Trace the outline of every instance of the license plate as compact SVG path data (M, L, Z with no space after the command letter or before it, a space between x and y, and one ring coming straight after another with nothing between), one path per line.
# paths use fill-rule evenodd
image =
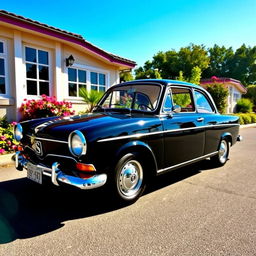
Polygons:
M42 173L41 169L37 168L37 166L30 163L28 163L27 166L27 178L29 178L31 180L40 184L42 184Z

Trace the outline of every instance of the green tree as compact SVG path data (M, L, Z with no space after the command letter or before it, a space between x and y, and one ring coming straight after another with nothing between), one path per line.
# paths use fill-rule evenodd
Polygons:
M208 53L210 58L210 62L208 68L204 70L202 76L206 78L213 77L211 76L224 77L229 77L230 67L230 60L233 58L234 54L232 47L227 48L223 46L221 47L215 44L213 47L208 49Z
M200 68L197 66L195 67L193 67L191 73L191 77L184 77L183 72L184 71L179 71L179 76L176 78L180 81L186 81L191 83L198 84L199 86L201 78L201 73L202 73Z
M89 91L84 88L81 88L79 91L79 96L83 98L83 100L87 105L88 103L88 112L91 112L93 109L97 104L103 95L103 92L99 92L94 90Z
M191 76L189 80L189 82L196 84L198 84L199 86L200 83L202 71L201 70L198 66L194 66L196 67L193 67L191 72Z
M124 71L126 72L121 72L120 75L120 82L125 82L134 80L134 78L131 72L129 71Z
M227 105L228 90L223 84L219 83L215 83L215 84L208 85L206 89L211 95L219 112L221 113L225 113Z
M135 71L136 79L147 78L156 78L157 73L152 71L158 70L159 76L163 78L170 79L175 79L179 76L179 72L182 70L184 77L191 77L192 73L192 69L197 66L202 70L206 69L209 64L209 57L207 51L203 45L198 45L192 44L188 46L180 48L179 51L172 50L164 52L162 51L158 52L157 54L153 56L153 60L145 62L144 66L139 68Z
M253 103L255 106L256 104L256 85L249 85L247 88L247 92L244 96L245 98L249 98Z

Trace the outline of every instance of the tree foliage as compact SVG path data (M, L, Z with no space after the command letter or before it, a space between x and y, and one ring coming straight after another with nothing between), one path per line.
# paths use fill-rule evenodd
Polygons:
M203 70L207 68L209 64L209 57L206 50L204 46L191 44L190 46L180 48L179 51L172 50L165 52L161 51L157 53L157 54L153 56L153 60L145 62L144 66L139 68L135 70L136 79L147 78L156 78L160 77L168 79L176 79L179 75L180 71L184 72L183 73L184 77L188 78L192 76L192 68L197 67Z
M228 90L223 84L219 83L214 83L216 84L211 84L207 86L207 90L211 95L219 112L221 113L225 113L227 105Z
M134 80L134 78L131 72L129 71L124 71L126 72L121 72L120 75L120 82L126 82Z
M192 76L192 70L196 67L200 68L202 74L202 78L209 78L213 76L222 77L228 77L240 80L244 85L256 84L256 46L252 47L244 45L235 50L231 47L219 46L215 44L213 47L206 49L205 46L201 45L190 44L189 46L181 48L177 51L173 49L165 52L161 51L154 55L151 61L146 61L143 67L140 67L135 70L136 79L147 78L156 78L154 70L158 70L159 76L168 79L175 79L180 78L180 71L182 71L182 76L188 81Z
M247 98L248 98L252 101L255 106L256 104L256 85L249 85L247 88L247 92L244 97Z

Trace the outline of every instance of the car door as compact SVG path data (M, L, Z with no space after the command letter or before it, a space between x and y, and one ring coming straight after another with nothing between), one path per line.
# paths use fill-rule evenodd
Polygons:
M201 115L199 116L204 119L205 129L205 144L204 155L207 155L211 153L216 152L217 149L220 141L220 137L223 127L219 126L223 118L220 114L217 114L214 106L211 100L205 92L201 90L197 89L194 90L194 95L197 112Z
M201 115L196 112L195 104L194 103L192 89L188 87L184 87L170 87L166 96L163 107L163 113L166 113L162 119L164 131L164 154L165 168L168 169L202 156L204 152L205 135L204 128L204 120ZM180 112L171 112L175 105L179 105L181 107Z

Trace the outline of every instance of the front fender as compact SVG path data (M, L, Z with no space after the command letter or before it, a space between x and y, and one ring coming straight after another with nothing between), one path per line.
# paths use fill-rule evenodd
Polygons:
M128 142L120 147L116 153L115 158L115 159L119 159L124 155L128 153L137 152L142 154L143 159L145 159L145 162L149 165L151 170L156 174L156 173L158 169L157 162L154 154L152 150L148 144L142 141L136 140L137 141L132 141Z

